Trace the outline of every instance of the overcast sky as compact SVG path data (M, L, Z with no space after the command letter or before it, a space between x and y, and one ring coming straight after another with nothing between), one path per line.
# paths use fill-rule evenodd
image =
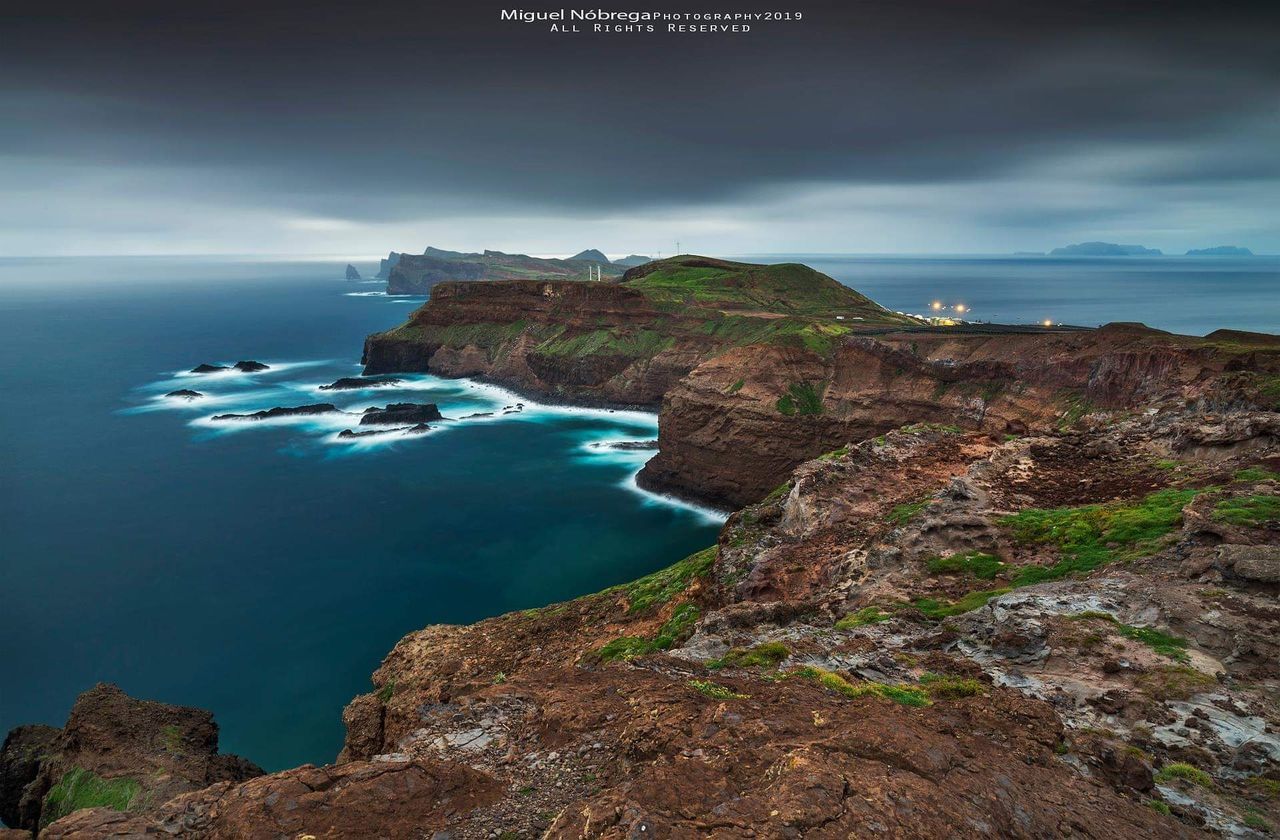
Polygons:
M756 23L744 34L590 33L554 35L546 26L503 22L494 3L262 2L113 2L0 11L5 41L0 60L0 254L246 253L367 255L426 247L562 253L595 246L609 253L704 252L1000 253L1098 239L1158 247L1172 252L1224 243L1280 251L1280 4L1145 2L867 2L771 4L805 13L800 23ZM678 11L740 11L766 7L721 0L693 2Z

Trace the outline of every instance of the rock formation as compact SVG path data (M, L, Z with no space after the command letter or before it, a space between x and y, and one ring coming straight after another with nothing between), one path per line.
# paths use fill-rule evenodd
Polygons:
M100 684L79 696L62 730L47 727L21 727L10 732L0 753L0 818L11 827L35 831L83 807L102 806L133 813L145 812L177 795L219 783L233 784L262 774L262 769L240 757L217 753L218 728L210 712L130 698L113 685ZM41 831L41 837L59 836L57 831ZM104 835L89 833L80 836L99 837Z
M394 403L382 408L371 407L365 410L360 419L360 425L410 425L423 424L443 419L436 404Z
M358 270L352 264L347 264L345 271L345 278L349 281L357 281L362 279Z
M180 389L166 393L166 397L185 399L189 401L201 398L205 396L200 392L188 389Z
M294 416L309 416L339 411L334 404L324 403L290 407L275 407L246 414L227 414L215 415L211 419L217 421L255 421L275 419Z
M400 384L403 380L393 377L343 377L332 383L320 386L319 390L341 391L346 390L358 390L393 386Z

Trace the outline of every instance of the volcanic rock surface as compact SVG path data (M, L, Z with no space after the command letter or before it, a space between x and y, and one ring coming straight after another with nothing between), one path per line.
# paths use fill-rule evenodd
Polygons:
M443 419L436 404L394 403L382 408L371 407L365 410L361 417L360 425L398 425L427 423Z

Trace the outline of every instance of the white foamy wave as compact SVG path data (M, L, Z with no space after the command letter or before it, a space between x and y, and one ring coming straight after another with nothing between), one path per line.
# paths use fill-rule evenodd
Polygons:
M233 366L236 362L213 362L213 364L225 366L227 370L205 373L196 373L191 369L172 371L168 374L171 380L198 381L215 381L247 377L258 377L274 375L294 370L330 364L333 360L308 360L291 362L283 361L267 361L261 362L268 366L267 370L251 372L237 371Z
M653 492L640 487L636 481L639 469L628 477L621 485L627 489L643 497L648 504L656 504L683 509L696 515L701 519L712 524L723 524L731 513L713 507L692 502L672 495Z
M387 295L385 291L362 291L358 292L348 292L344 293L344 296L351 297L386 297Z
M342 437L340 432L330 434L323 439L324 443L356 450L366 450L414 440L426 438L441 431L441 426L433 426L426 430L415 430L411 427L395 429L378 430L378 434ZM345 427L356 432L376 429L376 427L360 427L354 423Z

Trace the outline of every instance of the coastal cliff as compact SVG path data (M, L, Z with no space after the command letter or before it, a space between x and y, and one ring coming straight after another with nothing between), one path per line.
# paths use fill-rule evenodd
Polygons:
M1280 337L1224 330L1196 339L1123 323L1092 330L963 325L937 328L883 308L811 269L684 257L639 266L614 283L531 280L440 284L407 324L365 342L366 373L417 371L484 378L560 400L661 406L658 451L639 477L645 485L735 507L715 544L646 577L593 594L464 626L434 625L405 635L342 714L347 739L334 764L263 775L245 761L218 757L203 718L174 763L158 703L144 720L106 762L83 726L14 729L0 755L0 804L46 838L434 837L438 838L833 837L1263 837L1280 825L1280 610ZM67 806L54 792L80 766L105 783ZM117 797L122 779L154 786L154 795ZM113 709L138 702L109 693Z
M429 372L445 376L477 376L526 392L575 403L657 406L678 380L699 364L732 347L763 343L825 348L855 327L907 325L919 322L881 308L858 293L802 265L759 266L698 257L683 257L649 263L630 270L617 283L517 280L482 283L440 283L433 288L431 299L400 328L368 337L363 356L366 373Z
M403 327L368 337L364 353L365 373L419 372L483 378L528 394L568 402L660 408L659 452L637 479L643 487L732 508L760 499L802 461L849 442L863 440L909 423L930 422L999 434L1047 429L1094 410L1123 411L1190 400L1226 405L1274 405L1260 390L1280 373L1280 346L1273 337L1231 331L1200 338L1171 335L1136 324L1113 324L1097 330L986 325L928 326L917 319L885 310L851 289L802 265L762 266L680 256L631 269L616 284L530 281L442 284Z

